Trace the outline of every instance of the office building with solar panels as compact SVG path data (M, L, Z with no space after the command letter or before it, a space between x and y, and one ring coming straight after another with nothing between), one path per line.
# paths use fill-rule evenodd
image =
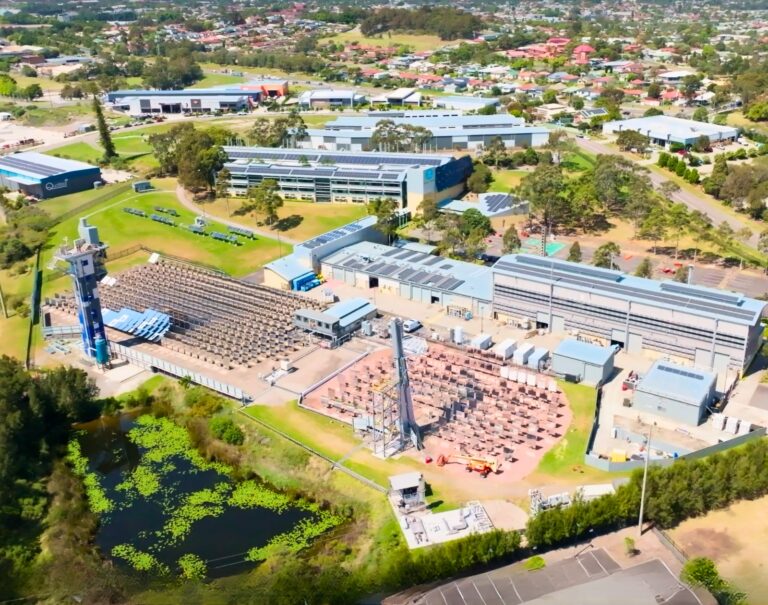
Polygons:
M87 163L59 158L35 152L23 152L0 157L0 185L40 199L47 199L92 188L103 179L100 169Z
M631 276L618 271L604 269L548 258L518 254L502 257L493 267L493 316L501 320L528 319L551 332L586 334L620 346L630 353L649 351L721 373L728 369L745 370L759 350L762 340L762 326L760 322L766 303L735 293L667 281L663 282Z
M281 196L287 199L321 202L367 203L374 199L394 199L400 208L415 211L423 200L431 196L439 202L456 197L464 191L466 181L472 172L472 160L467 156L456 158L444 155L366 152L336 152L323 150L284 149L234 146L224 148L229 160L225 165L231 175L231 192L236 195L245 195L249 188L256 186L265 179L274 179L278 184Z
M545 127L525 126L525 121L521 118L506 114L484 115L468 115L434 112L426 116L395 114L389 117L385 111L375 116L344 116L327 123L321 128L307 128L309 140L304 143L305 147L342 151L359 151L373 149L372 138L383 119L397 124L425 128L431 132L431 137L422 142L424 150L469 150L482 149L497 137L508 147L537 147L548 143L549 132Z

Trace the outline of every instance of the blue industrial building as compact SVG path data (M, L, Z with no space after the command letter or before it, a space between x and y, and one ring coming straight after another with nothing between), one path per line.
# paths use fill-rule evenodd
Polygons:
M716 377L714 373L676 365L664 360L658 360L640 380L636 388L632 403L634 409L670 418L683 423L695 426L701 423L715 398Z
M23 152L0 157L0 184L13 191L18 191L39 199L46 199L93 188L102 178L100 169L87 163L59 158L35 152Z

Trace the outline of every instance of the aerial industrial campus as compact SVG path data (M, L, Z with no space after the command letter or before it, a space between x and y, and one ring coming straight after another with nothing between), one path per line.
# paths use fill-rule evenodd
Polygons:
M386 6L168 0L152 4L66 1L52 11L41 2L0 4L0 602L455 605L701 605L767 602L768 401L768 14L759 3L638 3Z

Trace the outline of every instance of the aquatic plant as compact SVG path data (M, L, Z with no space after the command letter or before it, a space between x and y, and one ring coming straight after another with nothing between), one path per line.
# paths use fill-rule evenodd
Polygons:
M108 498L105 491L100 484L97 474L89 470L87 458L83 454L79 441L75 438L68 443L68 450L67 459L72 466L75 473L81 477L89 504L90 509L95 513L100 514L105 514L111 512L114 508L114 502Z
M294 528L275 537L264 546L250 549L244 559L255 562L264 560L276 552L283 549L295 553L308 547L313 540L327 531L345 522L343 517L324 510L317 517L310 519L304 519L298 522Z
M203 580L207 574L207 567L206 562L196 555L189 552L178 559L178 563L181 577L190 580Z
M188 495L182 505L172 511L170 517L159 534L165 538L169 544L175 544L185 538L191 530L194 523L206 517L214 517L223 513L226 500L231 487L228 483L218 483L213 489L204 489Z
M228 502L230 505L245 509L259 507L281 513L288 509L291 503L290 498L284 494L276 492L253 480L249 480L237 484L230 497Z
M136 571L147 572L153 571L162 575L170 573L168 567L159 561L151 554L137 549L133 546L129 544L121 544L114 547L111 552L113 557L123 559L129 563Z

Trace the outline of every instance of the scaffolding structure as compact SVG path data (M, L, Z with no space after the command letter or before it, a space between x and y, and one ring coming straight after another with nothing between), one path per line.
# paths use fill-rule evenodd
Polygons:
M409 442L418 449L422 448L421 432L415 418L403 341L403 326L401 318L391 320L389 327L393 345L393 360L394 370L393 379L373 386L372 391L372 407L371 426L373 437L372 447L374 454L386 458L408 447Z

